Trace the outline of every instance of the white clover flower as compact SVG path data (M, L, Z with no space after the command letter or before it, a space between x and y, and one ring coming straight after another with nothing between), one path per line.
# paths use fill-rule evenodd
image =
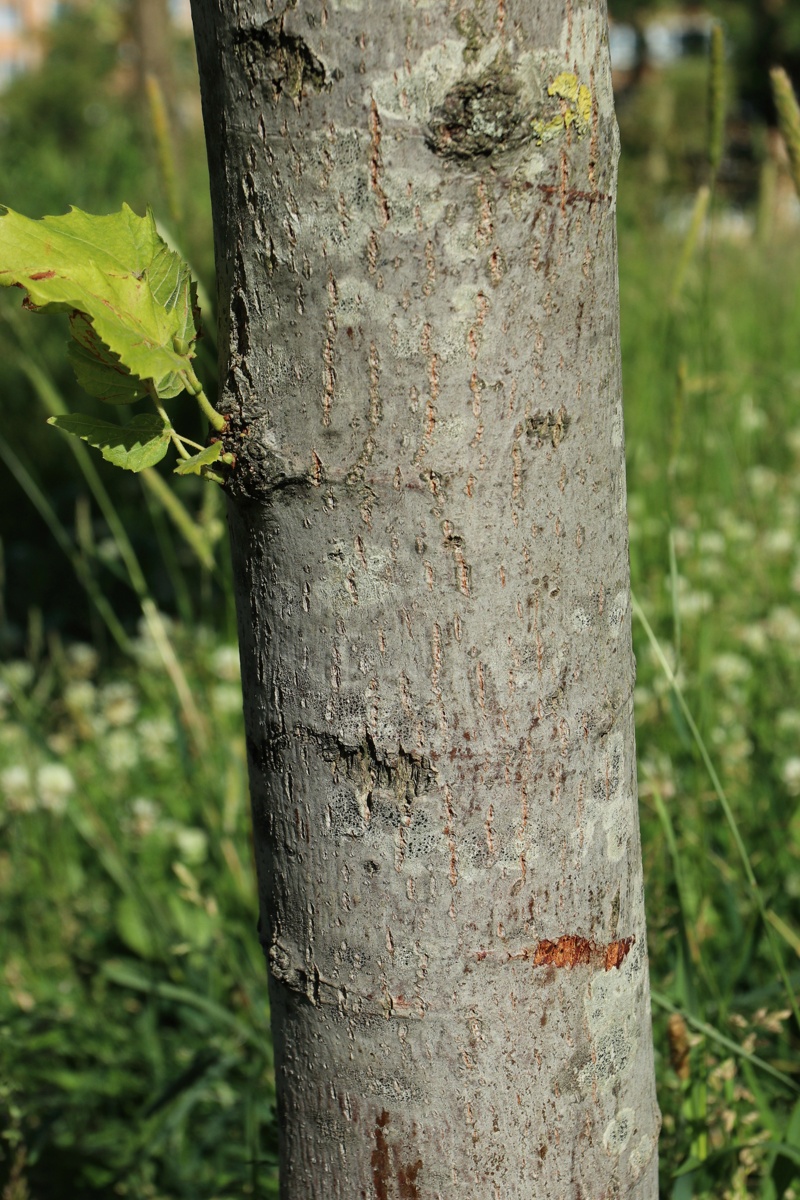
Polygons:
M709 592L697 590L691 590L677 597L677 605L680 615L683 619L690 620L710 611L713 606L713 597Z
M223 645L214 652L211 658L211 668L217 677L227 683L237 683L240 678L240 666L239 651L237 645Z
M27 746L27 736L23 727L12 721L4 721L0 722L0 745L13 748L18 747Z
M718 556L724 554L726 547L726 541L724 535L718 530L706 530L699 535L698 540L698 550L701 555L706 556Z
M47 736L46 742L48 747L55 756L61 758L68 754L74 748L74 738L67 732L61 730Z
M721 737L715 739L714 735L721 732L717 730L712 731L712 737L721 747L721 757L726 766L731 767L735 766L747 759L753 752L753 744L747 736L741 724L737 723L723 730Z
M780 497L778 505L778 511L780 520L784 525L789 526L797 524L800 508L796 497L788 495Z
M35 676L35 671L33 666L29 661L20 659L8 662L2 669L2 678L11 690L24 690L32 684Z
M120 727L130 724L138 714L139 708L139 702L134 688L128 683L124 681L116 681L101 688L99 699L104 718L112 727Z
M164 661L157 641L153 634L147 618L143 616L139 620L137 627L138 635L134 640L132 648L137 661L144 667L150 670L163 669ZM174 622L160 611L155 614L155 619L161 627L165 635L170 636L174 629Z
M221 684L214 687L211 694L212 707L218 714L237 714L241 712L243 703L241 688L230 684Z
M756 406L751 395L747 394L741 397L739 416L740 425L745 432L752 433L761 429L767 424L767 417L763 410Z
M761 464L757 464L747 470L746 477L749 485L755 496L766 499L774 493L777 483L777 475L773 470Z
M68 798L75 789L75 781L70 771L63 763L47 763L39 768L36 775L36 788L40 807L55 813L62 813L66 808Z
M739 627L736 632L737 639L752 652L758 654L766 653L769 647L769 637L763 622L753 622L747 625Z
M29 766L19 763L6 768L0 773L0 793L8 810L14 812L32 812L36 807L36 802L32 789L32 781Z
M163 661L161 653L155 641L145 632L133 641L132 648L135 658L140 665L147 670L153 671L163 668Z
M139 762L139 751L136 739L128 729L114 729L109 732L102 743L102 756L105 763L112 771L123 771L133 769Z
M712 581L721 579L727 575L728 568L726 563L720 558L709 556L701 559L698 565L698 574L705 580Z
M755 526L752 522L741 520L734 514L726 510L718 516L727 539L742 544L749 544L755 540L757 531Z
M780 528L769 531L763 538L762 545L766 553L776 556L788 554L794 549L796 540L793 531L787 528Z
M743 656L731 652L718 654L711 662L711 670L723 684L730 684L747 680L752 675L752 664Z
M87 678L96 672L99 661L99 655L92 645L84 643L74 643L66 648L66 655L69 674L76 678Z
M771 638L786 645L793 646L800 645L800 618L791 608L784 606L777 606L771 610L766 623L767 632Z
M796 756L792 756L785 761L781 768L781 778L786 788L790 795L795 796L800 795L800 757Z
M692 551L694 543L694 536L692 532L683 528L679 527L674 529L672 535L675 552L678 556L684 556Z
M172 721L164 718L145 718L140 721L137 726L143 758L151 762L163 762L168 756L168 748L176 739L176 730Z
M159 822L160 810L158 804L146 797L138 796L131 802L132 820L132 832L139 837L145 837L154 831Z
M208 837L204 830L196 827L179 826L175 831L174 836L176 848L184 862L192 864L198 864L204 861L207 855L208 845Z
M97 697L97 690L94 684L87 679L79 679L67 684L63 692L63 700L66 707L72 714L85 714L94 708Z
M796 709L787 709L778 713L776 720L776 727L779 732L786 733L796 733L800 732L800 711Z

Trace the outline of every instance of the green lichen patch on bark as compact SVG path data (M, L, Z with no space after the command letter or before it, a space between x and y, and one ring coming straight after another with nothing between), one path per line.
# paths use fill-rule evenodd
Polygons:
M592 114L592 97L590 89L572 72L562 72L552 81L547 90L547 101L542 105L542 110L531 123L531 129L536 141L540 145L571 129L581 135L590 129Z
M476 78L461 80L448 92L443 101L431 114L426 141L433 152L447 159L466 161L519 147L532 137L532 128L523 118L519 101L519 86L508 71L494 65Z

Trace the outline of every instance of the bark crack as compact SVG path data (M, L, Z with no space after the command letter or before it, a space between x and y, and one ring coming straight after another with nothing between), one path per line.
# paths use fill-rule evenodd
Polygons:
M354 745L344 741L329 733L305 729L296 729L295 733L316 744L323 759L331 763L335 776L352 784L361 792L365 820L369 821L372 811L374 793L379 790L394 791L401 810L409 814L415 799L432 791L437 785L437 772L428 758L410 753L399 743L395 755L380 749L368 732L360 745Z

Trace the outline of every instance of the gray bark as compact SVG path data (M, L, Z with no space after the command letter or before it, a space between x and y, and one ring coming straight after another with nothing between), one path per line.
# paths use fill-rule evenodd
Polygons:
M196 0L195 18L211 166L224 353L222 402L236 459L230 490L262 934L268 963L282 1129L282 1196L287 1200L657 1197L657 1133L636 788L615 239L616 135L603 0L391 0Z

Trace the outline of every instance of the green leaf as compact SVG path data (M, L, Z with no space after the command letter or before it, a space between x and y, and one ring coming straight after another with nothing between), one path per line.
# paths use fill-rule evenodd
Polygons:
M0 285L22 287L27 293L27 305L38 308L84 313L93 326L99 340L127 371L141 380L161 381L189 368L192 343L196 336L194 290L187 264L159 238L152 211L141 219L126 204L119 213L96 217L73 207L68 214L32 220L8 209L0 209ZM107 367L113 360L106 356L103 366Z
M48 423L76 436L99 449L106 460L117 466L136 472L155 464L163 458L169 444L169 428L159 416L152 414L139 414L126 426L116 425L84 414L70 414L48 418Z
M73 339L68 345L68 356L80 385L87 393L113 405L124 405L131 404L148 396L148 383L134 376L121 363L118 356L113 354L101 341L86 314L75 311L70 316L70 329ZM182 379L174 372L152 382L158 395L163 399L173 398L185 388Z
M116 930L124 944L136 954L145 959L151 958L154 953L154 944L152 932L146 915L140 906L132 896L126 895L119 900L116 910Z
M175 468L175 473L183 475L194 474L201 475L203 468L219 460L223 452L223 445L221 441L216 441L205 447L202 451L188 459L181 459Z

